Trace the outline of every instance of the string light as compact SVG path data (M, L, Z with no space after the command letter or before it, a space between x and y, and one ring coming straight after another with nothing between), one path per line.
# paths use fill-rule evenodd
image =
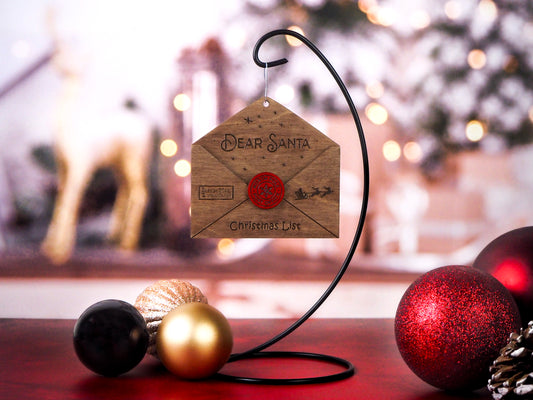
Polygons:
M186 160L181 160L177 161L174 166L174 171L178 177L186 177L190 174L191 170L191 166L189 162Z
M368 117L371 122L377 125L381 125L385 123L388 119L388 111L381 105L377 103L371 103L366 106L365 111L366 116Z
M416 142L412 141L405 143L403 150L403 154L406 159L410 162L412 163L416 163L422 160L423 154L421 146Z
M460 2L459 2L455 0L451 0L447 2L446 2L444 6L444 11L446 15L449 19L454 20L458 19L461 15L461 7Z
M465 132L467 139L473 142L477 142L481 140L483 137L485 133L485 128L482 122L481 122L477 120L472 120L467 123L466 127Z
M375 16L377 24L387 27L392 26L394 23L396 18L396 14L394 10L392 8L388 7L377 7L375 10Z
M161 142L160 147L160 153L166 157L171 157L173 156L177 153L178 147L177 143L173 140L171 139L166 139Z
M379 14L380 10L380 8L377 4L372 6L367 10L367 18L371 23L376 24L380 24Z
M285 36L286 40L290 46L297 47L302 45L302 42L298 39L292 36L288 35ZM303 29L298 26L294 25L288 28L288 30L291 30L298 33L302 35L304 35L304 33Z
M181 111L185 111L189 109L191 105L191 101L190 97L186 94L184 93L180 93L174 97L173 104L176 110Z
M467 57L467 61L470 67L474 69L480 69L484 67L486 63L486 56L485 54L482 50L478 49L474 49L469 52L469 53Z
M487 19L487 20L492 21L496 19L498 14L498 9L494 1L490 0L480 0L479 4L478 5L478 10L480 14L481 15Z
M359 0L358 2L358 6L360 10L364 13L368 13L373 7L377 7L377 3L376 0Z
M397 142L393 140L390 140L385 142L382 148L382 152L384 157L387 161L392 162L397 161L400 157L402 152L400 146Z
M295 96L295 92L293 87L289 85L285 84L282 84L276 89L275 93L276 99L278 99L280 103L285 104L289 103L293 100Z
M382 83L378 81L374 81L367 84L365 89L368 96L372 98L377 99L384 95L384 87Z
M235 244L233 240L226 238L224 238L219 241L217 245L217 249L221 256L227 257L232 255L234 252L235 248Z

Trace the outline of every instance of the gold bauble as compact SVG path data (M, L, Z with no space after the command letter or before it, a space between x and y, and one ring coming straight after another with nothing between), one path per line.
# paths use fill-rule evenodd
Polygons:
M216 373L227 361L231 353L233 342L233 337L230 325L222 313L210 305L203 303L187 303L179 306L165 316L159 326L156 339L157 353L164 366L171 372L181 378L192 380L206 378Z

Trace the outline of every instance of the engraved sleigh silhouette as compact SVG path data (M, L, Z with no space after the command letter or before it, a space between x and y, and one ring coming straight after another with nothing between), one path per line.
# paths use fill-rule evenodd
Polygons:
M295 114L270 98L261 98L239 112L201 138L192 145L191 210L191 236L197 238L220 237L250 237L261 238L284 237L304 238L319 237L333 238L339 236L339 198L340 146Z

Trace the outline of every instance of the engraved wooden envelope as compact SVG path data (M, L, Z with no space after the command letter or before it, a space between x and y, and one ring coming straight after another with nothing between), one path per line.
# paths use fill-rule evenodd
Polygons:
M236 238L245 237L266 238L339 237L339 195L340 147L304 120L283 106L269 98L267 107L263 99L259 99L218 126L192 145L191 208L191 236L196 238L223 237Z

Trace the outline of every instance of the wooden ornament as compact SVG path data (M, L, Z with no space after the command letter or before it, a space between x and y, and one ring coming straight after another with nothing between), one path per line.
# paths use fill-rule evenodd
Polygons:
M214 129L192 145L191 208L191 237L198 238L229 237L234 238L331 238L339 236L339 198L340 146L304 120L283 106L269 98L261 98L242 110Z

